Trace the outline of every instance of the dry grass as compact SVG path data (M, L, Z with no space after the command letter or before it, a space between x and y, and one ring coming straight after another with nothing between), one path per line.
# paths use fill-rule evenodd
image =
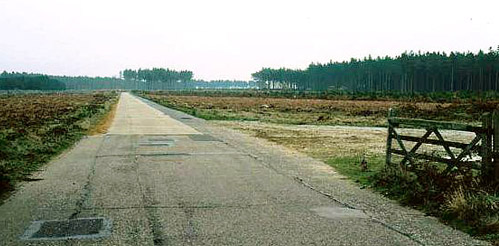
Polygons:
M111 125L115 116L117 108L117 102L119 101L115 100L117 101L113 102L108 113L93 127L89 130L88 135L92 136L101 134L105 134L107 132Z
M369 155L375 155L383 153L386 134L385 130L381 128L361 128L333 126L295 125L289 125L246 121L213 121L217 125L242 131L256 137L263 138L288 147L319 159L324 160L332 156L339 157L357 155L366 153Z
M278 143L306 154L319 159L325 161L332 157L346 157L366 155L366 157L383 155L385 151L387 133L386 128L370 127L327 126L313 125L292 125L247 121L211 121L218 125L243 131L253 136L263 138ZM442 134L445 139L452 141L469 141L473 138L472 134L462 132L450 131L443 131ZM405 135L418 136L422 136L425 132L424 130L410 129L400 129L399 132ZM444 152L444 147L423 145L420 150L428 152ZM413 147L407 143L407 147Z
M482 190L474 191L470 191L470 187L462 188L464 187L459 187L447 197L444 208L447 213L468 224L473 225L481 229L478 233L484 234L489 233L499 233L499 198Z

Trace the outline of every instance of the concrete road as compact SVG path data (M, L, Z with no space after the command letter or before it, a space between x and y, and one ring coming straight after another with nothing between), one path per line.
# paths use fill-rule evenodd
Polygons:
M23 184L14 195L0 207L0 245L432 245L474 245L483 243L471 238L413 210L403 208L369 191L361 190L344 179L324 164L304 156L228 129L217 128L202 120L123 93L118 106L117 115L107 135L84 138L75 147L47 165L36 177L41 180ZM81 222L86 218L93 218L92 222Z

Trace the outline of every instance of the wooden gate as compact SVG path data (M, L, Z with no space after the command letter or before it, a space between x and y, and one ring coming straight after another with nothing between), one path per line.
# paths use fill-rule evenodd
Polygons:
M493 115L486 113L483 117L481 126L475 126L467 124L395 117L391 108L388 114L388 133L386 149L386 163L389 168L400 168L404 170L417 167L421 160L446 164L446 167L441 171L445 174L456 171L462 174L470 175L473 169L479 170L483 180L499 182L499 172L498 157L499 148L498 144L499 132L499 114L495 111ZM469 142L447 141L442 135L441 130L450 130L468 132L474 133L474 138ZM442 146L445 151L443 156L417 152L424 144L436 146ZM401 126L409 128L422 129L426 130L424 134L420 137L411 136L400 134L399 130ZM413 142L415 144L409 149L405 143ZM398 161L394 161L393 155L399 155ZM437 137L432 139L429 138L433 134Z

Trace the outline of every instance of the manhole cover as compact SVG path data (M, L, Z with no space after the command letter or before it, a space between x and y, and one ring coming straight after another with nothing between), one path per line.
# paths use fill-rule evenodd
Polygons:
M103 218L80 218L82 219L64 220L36 221L35 220L21 237L24 240L54 240L77 239L88 239L109 236L111 233L111 224L110 220Z
M202 134L193 134L188 136L194 141L220 141L219 139L215 138L210 135Z

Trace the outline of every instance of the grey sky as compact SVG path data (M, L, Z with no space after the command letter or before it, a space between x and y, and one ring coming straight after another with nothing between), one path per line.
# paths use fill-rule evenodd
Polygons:
M162 67L192 70L198 79L250 79L252 73L263 67L274 67L305 68L312 62L323 62L348 60L352 57L361 58L370 54L374 56L397 55L406 50L437 51L471 51L486 50L491 46L495 48L499 45L499 4L498 0L448 1L428 0L410 1L388 1L384 0L368 1L269 0L231 1L207 0L158 1L90 0L81 1L65 0L0 0L0 71L22 71L61 75L115 76L124 68L139 68Z

